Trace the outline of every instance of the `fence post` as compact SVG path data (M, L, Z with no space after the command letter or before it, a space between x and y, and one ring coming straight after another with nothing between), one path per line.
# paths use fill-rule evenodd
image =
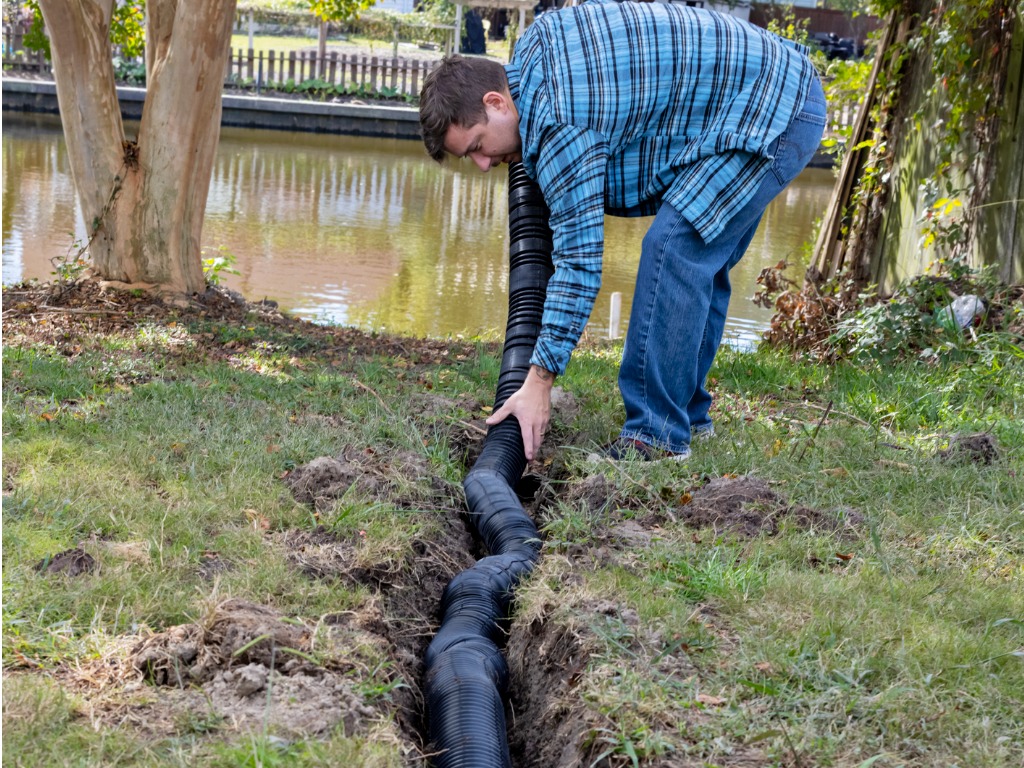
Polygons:
M344 88L346 83L346 69L348 65L348 56L345 54L341 54L339 58L340 59L339 70L339 79L338 86Z
M418 85L420 70L423 65L423 62L415 62L412 71L411 81L412 95L418 94Z
M296 51L290 51L288 56L289 70L288 79L295 82L296 55Z
M610 301L609 339L618 339L620 336L621 312L622 306L622 293L617 291L611 294Z
M374 94L378 89L377 81L379 70L378 59L375 55L371 58L370 81L370 91Z
M329 73L328 80L332 86L336 84L337 64L337 51L331 51L329 55Z
M268 64L267 81L268 85L275 83L275 52L272 50L268 50Z

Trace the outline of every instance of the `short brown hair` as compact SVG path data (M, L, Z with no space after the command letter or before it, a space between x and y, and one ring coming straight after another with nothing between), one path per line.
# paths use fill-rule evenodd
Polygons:
M483 96L490 91L505 92L509 89L503 65L493 60L482 58L466 58L456 54L445 57L437 68L428 75L421 90L419 111L422 136L428 154L439 163L444 161L446 154L444 144L448 129L454 125L465 129L485 119Z

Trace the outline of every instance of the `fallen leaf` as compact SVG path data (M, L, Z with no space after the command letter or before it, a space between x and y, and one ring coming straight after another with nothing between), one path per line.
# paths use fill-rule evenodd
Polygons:
M849 475L849 473L845 468L841 467L834 468L826 469L821 470L821 473L836 477L845 477Z
M759 662L754 665L754 668L766 674L770 674L773 670L772 665L768 662Z
M914 469L911 465L901 462L885 459L879 459L875 462L882 466L892 467L901 469L905 471L911 471Z
M852 559L855 555L855 553L840 553L835 553L835 557L843 561L848 561Z
M706 694L699 694L696 698L697 702L709 706L722 706L727 703L727 699L721 697L713 696Z
M268 518L254 509L244 509L246 515L253 527L258 532L267 531L270 527L270 522Z

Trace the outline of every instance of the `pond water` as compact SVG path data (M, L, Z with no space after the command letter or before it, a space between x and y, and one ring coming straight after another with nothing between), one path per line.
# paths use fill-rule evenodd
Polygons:
M424 336L501 336L507 312L507 176L503 168L482 175L470 161L457 161L443 168L428 160L419 142L307 134L224 129L216 159L203 234L205 256L226 252L235 255L238 275L222 275L223 283L253 300L272 298L284 309L307 319ZM64 257L86 234L78 209L59 123L55 118L8 115L3 120L2 278L5 285L29 278L49 279L54 269L51 259ZM770 206L746 257L735 267L727 335L742 343L753 340L772 315L751 302L759 270L784 258L793 263L791 274L796 278L804 272L804 247L815 219L823 214L834 182L831 170L808 169ZM608 337L611 293L621 291L623 328L628 318L641 240L651 220L607 218L604 283L587 333Z

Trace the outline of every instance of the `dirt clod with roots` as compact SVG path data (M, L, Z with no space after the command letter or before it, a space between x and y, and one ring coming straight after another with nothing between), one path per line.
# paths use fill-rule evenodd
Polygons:
M678 519L693 528L712 528L716 534L729 534L744 538L776 535L785 527L834 533L839 532L853 533L864 521L863 515L853 510L820 510L791 504L764 480L753 476L714 478L693 492L689 502L675 511Z
M369 447L361 449L348 446L337 456L318 457L288 473L284 480L297 502L311 505L318 511L327 511L340 499L350 495L363 499L389 500L398 507L431 500L450 501L453 489L433 472L426 457L413 451L379 452Z
M50 574L63 574L69 577L75 577L92 572L96 567L96 560L81 548L73 548L58 553L39 562L35 567L35 571Z
M354 663L332 663L333 655L320 664L312 653L310 627L288 620L272 608L239 600L229 600L215 607L202 621L175 626L145 638L130 653L130 664L149 683L182 689L177 697L169 698L166 706L204 710L235 728L245 730L266 730L289 738L322 735L342 723L348 735L362 734L386 721L391 703L381 708L369 705L355 686L356 678L346 675ZM385 642L359 630L364 636L359 642ZM349 632L336 642L343 643L353 637ZM402 741L396 732L391 737Z
M998 460L1000 456L999 443L992 433L977 433L975 434L957 434L952 437L947 448L938 452L938 458L950 463L974 463L988 465Z

